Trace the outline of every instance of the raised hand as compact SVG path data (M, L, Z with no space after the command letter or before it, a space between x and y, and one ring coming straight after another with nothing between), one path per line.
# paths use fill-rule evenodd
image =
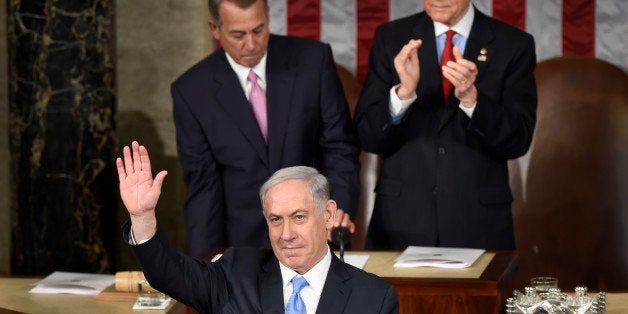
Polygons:
M396 92L398 96L401 100L408 99L415 93L420 77L420 65L418 55L418 49L422 46L422 41L420 40L411 40L405 45L402 48L394 59L394 65L401 82L399 87Z
M162 184L167 172L161 170L153 180L149 156L145 147L139 145L138 141L132 141L132 148L125 146L123 149L123 159L117 158L116 163L120 184L120 192L122 200L131 217L134 235L140 240L152 236L155 230L156 225L155 208L161 192Z

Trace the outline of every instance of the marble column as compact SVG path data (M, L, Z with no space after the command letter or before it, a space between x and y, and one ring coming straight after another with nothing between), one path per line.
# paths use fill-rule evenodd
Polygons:
M11 274L16 275L45 275L56 270L84 272L110 272L112 268L112 252L114 241L119 240L119 229L115 223L117 200L117 182L113 160L116 147L114 117L115 112L114 7L115 0L10 0L8 7L9 92L9 121L12 189L11 210L12 245L11 258Z
M7 6L6 1L0 1L0 276L6 275L10 273L10 250L11 246L10 239L10 213L9 209L10 193L9 195L11 182L10 179L9 154L8 117L8 72L7 39Z

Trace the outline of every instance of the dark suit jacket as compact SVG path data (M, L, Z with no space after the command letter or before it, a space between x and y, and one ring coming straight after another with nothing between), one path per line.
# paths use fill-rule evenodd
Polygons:
M459 101L452 93L444 106L433 22L425 12L385 24L377 28L369 62L369 72L357 106L355 122L359 138L366 151L383 154L383 164L376 188L376 202L370 226L367 246L382 248L403 248L408 245L471 247L491 249L509 249L514 247L514 237L507 160L523 155L529 149L535 124L537 99L534 72L536 61L533 38L528 34L476 11L475 16L464 54L465 59L475 62L479 71L475 84L479 93L476 107L471 119L458 107ZM400 82L393 63L394 57L409 40L421 38L423 43L418 52L420 63L420 81L416 91L418 98L410 107L399 124L393 126L389 111L389 89Z
M268 119L268 145L264 142L260 129L235 73L228 63L224 50L219 49L186 72L172 84L178 155L183 168L187 191L185 214L189 253L195 257L204 257L212 248L232 246L269 246L265 222L261 209L258 192L264 181L277 170L289 166L302 165L315 167L327 177L330 183L332 197L341 208L353 215L356 209L359 190L359 149L350 118L347 104L329 45L307 39L270 35L266 68Z
M278 261L271 250L259 248L232 248L227 250L217 262L202 261L177 252L164 233L159 228L157 234L150 240L140 245L132 245L131 247L138 260L147 279L152 287L183 303L191 306L202 313L284 313L283 292L281 273ZM332 261L318 305L317 313L361 313L398 313L398 303L396 289L376 276L344 263L332 254ZM127 244L131 224L127 221L123 228L123 234Z

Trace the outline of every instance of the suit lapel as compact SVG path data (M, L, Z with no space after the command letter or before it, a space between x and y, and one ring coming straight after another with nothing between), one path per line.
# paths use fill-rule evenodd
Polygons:
M441 74L440 65L438 61L438 54L434 32L433 22L424 11L419 16L417 23L413 30L415 38L420 38L423 42L419 52L419 59L421 63L421 68L419 89L417 93L418 98L422 104L429 106L428 111L438 119L437 113L443 106Z
M487 17L476 9L475 12L474 22L465 49L464 58L475 63L478 69L478 76L476 79L476 83L481 77L485 68L491 59L491 53L496 53L489 46L491 41L493 41L495 36L487 21Z
M283 313L284 309L283 290L281 273L278 261L274 255L267 264L263 266L263 272L260 276L258 282L258 288L260 292L260 304L264 313Z
M293 97L293 88L297 73L294 66L291 65L290 51L289 46L283 45L279 42L282 39L271 34L269 44L266 71L267 82L268 116L268 150L270 169L272 172L278 168L281 162L282 151L285 144L286 130L291 107L296 104L291 101Z
M221 59L223 65L216 68L225 70L218 72L214 77L219 87L216 96L217 101L224 110L229 114L256 152L258 156L267 167L268 165L268 159L266 145L264 141L256 119L253 113L251 106L244 93L238 80L237 76L230 66L223 52Z
M414 30L415 38L419 38L423 41L422 45L419 49L419 60L421 60L421 74L420 78L421 80L420 89L418 95L420 99L425 99L429 103L442 103L442 96L441 72L438 60L438 54L434 32L433 21L424 13L422 13Z
M317 313L343 313L351 293L351 288L344 282L351 278L344 265L332 252L332 261L330 267L317 308Z
M482 55L481 51L483 49L487 50L489 42L493 40L494 35L487 25L486 16L474 7L475 15L471 31L467 40L466 46L464 54L464 58L475 63L478 69L478 75L476 79L476 86L480 79L487 62L478 60L478 56ZM458 105L459 101L453 96L453 90L448 101L448 106L442 112L439 125L439 133L458 111Z

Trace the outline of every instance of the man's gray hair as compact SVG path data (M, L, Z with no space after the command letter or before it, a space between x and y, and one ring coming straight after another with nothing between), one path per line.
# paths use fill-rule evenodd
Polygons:
M249 7L259 0L208 0L208 3L210 15L211 18L218 27L220 27L222 23L219 10L220 4L224 1L232 2L233 3L240 8L245 9ZM268 10L268 4L267 0L261 0L264 4L267 12Z
M315 168L304 166L294 166L281 169L277 171L264 183L260 189L259 196L264 209L264 199L267 192L270 189L274 186L282 182L293 179L306 181L308 184L309 190L318 208L320 214L323 212L327 202L330 198L330 190L328 181L325 176L319 173Z

